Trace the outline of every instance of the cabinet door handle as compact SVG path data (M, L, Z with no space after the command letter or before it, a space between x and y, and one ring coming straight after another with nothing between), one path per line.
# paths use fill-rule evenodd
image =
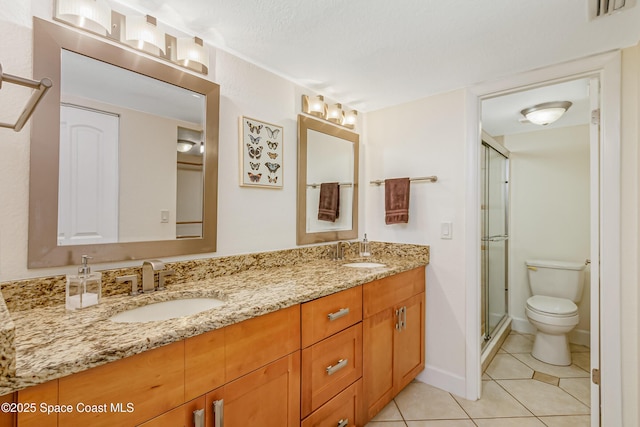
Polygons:
M337 427L347 427L349 423L349 420L347 419L342 419L338 421Z
M406 306L403 306L402 309L402 323L403 329L406 329L407 325L407 310Z
M400 331L401 329L401 322L400 309L396 309L395 312L395 313L397 320L395 326L396 330Z
M348 362L348 359L340 359L336 364L332 366L328 366L326 369L326 374L331 375L347 366Z
M329 313L327 316L329 320L329 321L333 321L345 316L349 314L350 311L348 307L346 308L342 308L336 312L334 313Z
M221 399L213 402L214 422L214 427L223 427L224 425L224 401L225 400Z
M193 411L193 416L194 426L197 427L205 427L204 420L205 422L205 411L204 409L201 409Z

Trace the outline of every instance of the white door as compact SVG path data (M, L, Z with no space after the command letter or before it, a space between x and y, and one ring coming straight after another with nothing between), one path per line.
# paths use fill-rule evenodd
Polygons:
M595 369L600 370L600 237L600 132L600 78L591 78L589 84L590 105L592 113L590 124L590 262L590 311L591 315L590 328L590 361L591 373ZM594 382L592 377L591 386L591 426L600 426L600 386Z
M60 131L60 163L58 219L58 245L74 245L118 242L118 139L119 117L112 114L65 105L61 106Z

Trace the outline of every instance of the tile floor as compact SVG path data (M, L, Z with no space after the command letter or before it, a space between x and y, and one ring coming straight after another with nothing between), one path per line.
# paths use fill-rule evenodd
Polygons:
M511 332L484 374L482 397L478 402L466 400L420 382L412 382L365 427L583 427L590 427L590 407L589 347L571 345L573 365L566 367L560 367L543 363L533 358L531 353L534 336Z

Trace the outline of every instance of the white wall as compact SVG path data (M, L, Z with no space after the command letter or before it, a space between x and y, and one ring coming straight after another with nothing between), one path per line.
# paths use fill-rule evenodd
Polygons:
M510 314L513 319L512 328L517 331L533 333L535 329L527 320L525 313L526 300L530 296L525 263L526 259L545 259L581 262L589 258L590 242L589 187L589 125L581 125L504 136L504 144L510 152L510 221L509 280ZM580 322L573 332L571 341L589 346L590 310L589 274L586 274L584 295L579 304Z
M466 378L465 357L466 300L465 241L464 228L466 163L465 142L465 91L459 90L367 114L365 129L366 135L366 194L365 207L367 214L367 231L369 239L393 242L427 244L431 245L431 261L427 269L426 314L426 369L418 378L461 396L465 396ZM401 177L439 176L437 183L411 183L409 224L384 225L384 188L367 184L371 180ZM440 240L440 225L442 221L453 221L453 240Z

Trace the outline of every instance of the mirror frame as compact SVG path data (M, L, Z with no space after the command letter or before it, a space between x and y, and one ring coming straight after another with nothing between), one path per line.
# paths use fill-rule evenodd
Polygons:
M28 268L39 268L79 264L82 254L93 257L92 262L107 262L215 252L217 235L217 195L219 112L220 88L217 84L129 50L57 24L34 17L33 21L34 43L33 76L47 76L55 83L34 111L31 128L28 247ZM62 48L205 95L206 103L204 170L203 219L203 237L199 239L167 240L64 246L57 246L58 220L58 203L61 55Z
M358 196L359 188L358 184L359 168L359 134L352 132L329 123L321 121L311 117L300 114L298 118L298 165L297 218L297 230L296 237L298 245L353 239L358 238ZM352 230L336 230L308 233L306 229L306 221L307 203L306 199L307 185L307 162L308 130L312 130L339 138L353 143L354 153L354 162L352 224Z

